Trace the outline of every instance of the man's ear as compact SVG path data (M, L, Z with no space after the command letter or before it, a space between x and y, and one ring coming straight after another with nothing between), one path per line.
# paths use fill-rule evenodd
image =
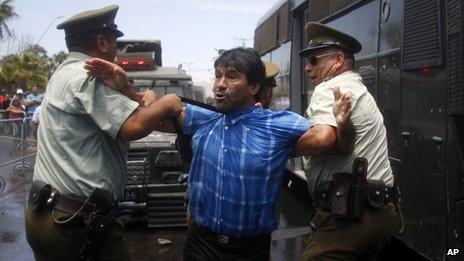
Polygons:
M346 58L344 54L340 52L337 52L335 56L336 63L334 65L334 69L338 70L344 65Z
M104 35L100 34L98 34L96 38L96 46L98 50L102 52L106 52L108 47L107 39L106 39Z
M261 84L260 83L256 83L251 85L251 90L250 90L252 95L256 95L259 91L261 87Z

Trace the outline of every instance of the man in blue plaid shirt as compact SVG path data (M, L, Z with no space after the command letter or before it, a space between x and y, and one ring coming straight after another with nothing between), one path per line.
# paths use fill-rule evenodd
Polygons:
M220 113L189 105L181 112L177 119L185 135L192 135L193 156L189 176L189 208L196 224L189 232L184 250L184 260L269 260L271 234L277 227L277 200L286 162L291 154L293 148L297 155L314 155L321 154L335 148L345 149L352 139L350 123L351 104L348 97L334 90L335 99L334 112L339 126L335 136L329 137L318 132L317 126L312 126L311 122L293 112L276 112L263 109L255 104L260 94L260 85L265 79L265 69L257 52L252 49L238 48L224 52L215 62L214 96ZM122 69L109 67L108 74ZM102 72L94 72L93 75L101 77ZM127 83L121 88L131 88ZM119 75L125 77L123 72Z

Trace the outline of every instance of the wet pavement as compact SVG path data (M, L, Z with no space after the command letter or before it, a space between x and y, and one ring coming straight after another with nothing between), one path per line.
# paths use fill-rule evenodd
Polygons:
M15 162L0 168L0 260L33 260L33 255L31 250L26 241L24 227L24 214L26 199L26 195L29 190L32 178L32 170L21 170L21 162ZM31 159L25 163L34 164Z

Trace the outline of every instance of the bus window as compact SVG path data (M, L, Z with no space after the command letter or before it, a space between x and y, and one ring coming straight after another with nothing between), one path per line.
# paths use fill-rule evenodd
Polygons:
M377 53L378 35L379 26L378 21L380 20L379 13L379 2L375 1L371 2L351 11L350 13L327 23L328 25L338 29L350 35L359 40L363 48L359 53L354 56L361 57ZM366 23L365 21L377 21L375 22L370 22Z

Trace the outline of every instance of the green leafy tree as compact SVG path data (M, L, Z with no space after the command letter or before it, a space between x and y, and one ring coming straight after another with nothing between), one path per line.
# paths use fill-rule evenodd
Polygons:
M52 69L56 69L56 67L62 63L67 59L69 54L63 51L61 51L53 55L53 62L54 68Z
M26 89L30 88L35 85L43 88L46 84L50 69L50 65L47 59L38 55L38 54L31 52L23 52L25 53L9 55L0 62L0 82L12 91L15 89L20 87Z
M12 34L11 33L8 26L6 22L14 17L18 16L14 11L14 9L12 5L12 0L5 0L0 3L0 40L4 39L5 36L9 36Z
M44 58L48 58L47 52L45 48L37 44L30 44L21 52L26 53L34 53Z

